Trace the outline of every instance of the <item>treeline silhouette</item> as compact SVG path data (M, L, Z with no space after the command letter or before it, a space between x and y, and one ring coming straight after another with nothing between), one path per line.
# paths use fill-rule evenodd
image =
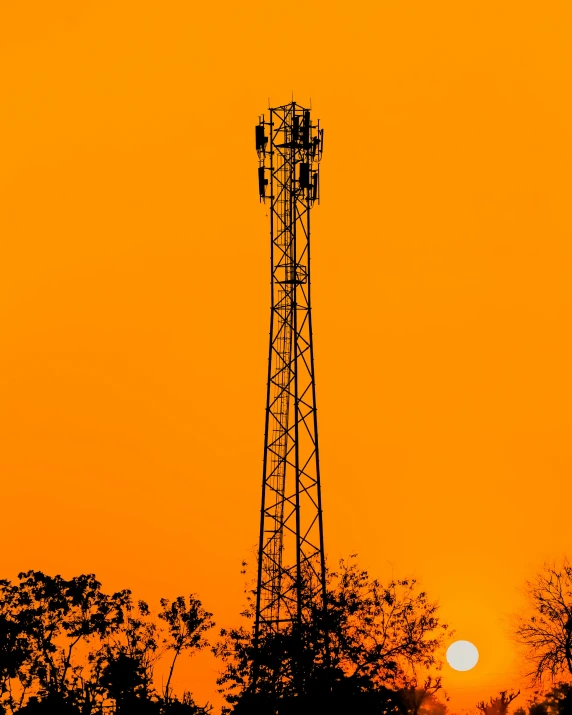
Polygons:
M195 595L162 601L155 614L143 600L135 602L129 589L106 594L93 573L66 579L36 571L20 573L18 582L0 581L0 712L27 715L168 715L196 715L213 712L210 704L198 705L188 690L180 698L172 692L173 673L179 656L210 646L222 664L218 687L227 702L222 713L269 713L376 712L418 713L422 704L434 703L436 713L446 712L437 699L441 680L421 673L438 664L436 654L449 630L437 616L437 607L413 580L395 580L384 586L374 580L351 559L329 576L329 602L326 616L307 602L307 621L302 633L291 627L274 636L266 635L255 650L252 631L253 593L247 591L246 626L222 631L219 640L207 641L208 632L214 625L212 617ZM168 679L159 692L153 683L154 668L161 657L167 659ZM329 631L328 657L325 656L324 629ZM257 663L257 680L253 682L253 663Z
M527 705L519 707L513 711L513 715L572 715L572 684L562 682L547 688L544 692L537 691L529 701ZM488 702L482 701L475 706L482 715L508 715L510 704L520 695L520 691L501 691L498 696L490 698Z
M18 584L0 580L0 713L18 713L22 715L88 715L99 713L123 715L196 715L209 712L209 707L197 707L188 691L180 699L172 695L171 682L175 664L181 653L196 651L208 646L203 634L215 624L195 595L161 600L161 608L156 619L144 601L133 602L131 591L125 590L110 594L104 592L93 574L81 575L67 580L58 575L53 577L38 571L20 573ZM162 693L158 693L153 686L153 668L161 656L170 658L169 676Z
M218 639L207 638L215 623L196 595L161 600L156 613L143 601L135 601L129 589L105 594L93 573L66 579L33 570L19 574L19 582L0 581L0 714L34 715L205 715L214 711L210 704L197 705L189 689L179 696L172 691L173 674L180 656L209 647L222 664L217 689L226 702L221 715L444 715L449 712L439 673L445 644L452 632L440 619L437 606L413 579L393 580L383 585L358 566L355 556L341 561L337 571L328 573L328 606L325 612L308 597L304 602L304 626L300 629L291 626L276 634L265 633L255 648L253 632L255 593L248 589L242 627L221 630ZM526 648L531 681L537 688L534 697L522 706L520 691L506 691L474 705L476 715L572 715L572 568L566 560L563 566L547 565L527 587L530 605L526 615L515 617L514 638ZM154 682L154 668L161 657L166 660L166 681L158 690Z
M384 585L360 568L354 557L340 562L338 571L328 573L328 612L315 608L310 596L312 588L302 588L305 606L305 624L299 633L294 626L277 634L266 633L255 649L252 625L254 614L255 593L251 591L243 614L247 623L243 628L221 631L222 638L213 648L225 666L218 683L228 705L222 712L240 715L308 715L316 713L378 715L391 713L415 715L430 704L437 715L446 709L436 698L442 682L429 671L439 669L438 653L450 630L438 617L438 607L418 585L414 579L393 580ZM327 651L323 633L328 633Z

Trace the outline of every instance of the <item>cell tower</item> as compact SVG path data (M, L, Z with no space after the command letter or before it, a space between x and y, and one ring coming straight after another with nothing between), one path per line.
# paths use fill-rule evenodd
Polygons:
M256 644L262 635L279 631L289 624L301 626L309 619L311 605L325 606L326 589L324 548L310 293L310 215L312 206L319 200L319 168L323 147L323 129L311 120L309 110L293 101L289 104L270 109L268 122L263 114L256 129L256 148L259 160L258 176L260 199L270 202L271 273L271 312L267 396L255 631Z

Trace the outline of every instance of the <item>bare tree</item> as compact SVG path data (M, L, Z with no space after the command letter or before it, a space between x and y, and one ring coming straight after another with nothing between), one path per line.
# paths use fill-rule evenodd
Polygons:
M447 711L446 704L438 700L436 696L442 688L441 677L436 678L429 676L420 687L415 677L403 687L398 690L398 706L399 710L402 715L421 715L430 711L433 715L444 715Z
M548 675L552 681L561 674L572 675L572 566L566 558L561 567L545 564L542 570L533 581L527 582L527 595L532 611L532 615L516 617L515 639L527 648L527 658L533 663L533 669L529 674L537 684Z
M491 697L488 703L482 701L477 704L477 708L485 715L505 715L508 713L508 709L513 700L520 694L520 690L516 692L503 691L495 698Z

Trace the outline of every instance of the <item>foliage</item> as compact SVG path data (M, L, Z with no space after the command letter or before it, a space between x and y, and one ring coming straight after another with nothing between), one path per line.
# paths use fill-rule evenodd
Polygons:
M169 692L164 700L158 696L153 687L153 667L163 652L174 649L177 655L184 649L203 647L205 631L214 624L196 597L191 597L187 608L184 597L178 597L171 608L166 598L161 601L163 610L159 615L166 623L166 632L162 632L144 600L134 604L129 589L107 595L93 574L84 574L67 580L58 575L53 577L38 571L19 573L19 584L0 580L0 713L89 715L103 712L133 715L176 713L191 715L205 711L197 706L187 692L180 701ZM169 673L172 677L174 660Z
M536 692L534 697L528 704L528 714L524 708L515 711L515 715L572 715L572 685L569 683L558 683L546 692Z
M348 563L341 560L340 570L332 575L329 609L333 627L332 651L337 662L347 674L366 678L374 683L395 686L409 682L410 673L419 667L427 669L437 665L436 654L448 632L448 626L441 623L437 614L438 605L429 601L426 592L419 590L415 579L405 580L393 580L384 586L377 580L370 580L368 573L358 568L356 562Z
M416 672L420 669L439 668L436 654L449 630L437 615L437 604L430 602L425 592L418 589L415 580L393 580L385 586L373 579L352 559L348 562L342 560L338 571L328 575L327 613L317 606L311 611L302 629L292 627L277 634L263 634L256 650L251 625L254 612L252 593L244 614L249 624L240 628L220 631L222 638L215 647L215 654L223 660L225 669L217 682L227 702L237 712L255 713L258 704L262 712L287 711L289 702L300 713L303 701L311 713L315 703L331 702L331 713L345 707L361 712L419 712L421 705L413 696L417 690ZM432 697L440 685L440 681L429 681L425 684ZM253 682L253 664L257 667L257 683ZM328 632L328 649L325 645L324 632Z
M165 701L170 702L170 684L176 661L181 652L201 649L208 645L204 638L206 631L213 627L214 623L211 619L213 614L206 611L197 597L191 594L187 603L182 595L171 602L166 598L160 601L162 609L158 616L168 625L168 636L165 641L168 650L172 650L174 654L164 692Z

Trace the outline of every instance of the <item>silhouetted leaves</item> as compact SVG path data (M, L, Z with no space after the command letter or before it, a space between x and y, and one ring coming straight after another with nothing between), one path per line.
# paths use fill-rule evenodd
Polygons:
M205 631L213 625L198 599L192 596L187 607L184 597L179 597L172 603L162 598L160 618L166 623L166 633L161 630L144 600L134 604L129 589L106 595L93 574L85 574L67 580L58 575L53 577L37 571L19 573L19 584L0 580L0 712L21 713L28 715L89 715L102 712L129 715L162 715L169 713L195 715L207 711L196 705L188 692L181 701L168 692L164 701L153 688L153 667L163 651L174 650L177 656L181 651L203 647Z
M528 715L572 715L572 685L569 683L559 683L546 692L537 692L535 696L528 706ZM527 715L526 710L522 707L520 715ZM514 713L517 715L518 711Z
M215 648L215 654L225 662L225 669L217 682L233 713L260 713L313 712L323 712L395 713L413 713L419 710L403 703L420 690L412 679L416 670L439 666L435 655L449 629L437 616L437 604L430 602L425 592L418 590L415 580L394 580L384 586L351 560L341 561L339 570L328 575L327 611L305 599L306 618L302 628L291 626L278 633L264 633L256 649L251 626L221 631L222 638ZM252 621L254 611L252 593L243 616ZM441 681L428 681L427 686L439 689ZM326 651L326 632L329 645ZM434 693L426 692L425 699Z
M158 616L168 625L168 636L164 641L168 650L174 651L174 654L164 692L164 700L168 703L170 699L170 684L176 661L181 652L201 649L209 644L204 640L204 633L215 625L211 618L213 614L206 611L198 598L191 594L187 603L184 597L180 596L172 602L167 599L161 599L161 605L162 609Z

